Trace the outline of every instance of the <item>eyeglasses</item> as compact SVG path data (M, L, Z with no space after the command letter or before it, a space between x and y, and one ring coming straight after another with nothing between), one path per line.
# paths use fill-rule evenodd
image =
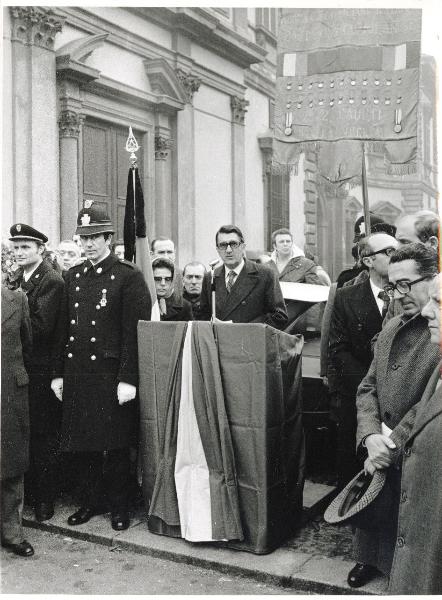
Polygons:
M367 257L374 256L374 255L383 253L384 254L388 257L390 257L396 250L395 248L389 247L377 251L367 255L364 255Z
M400 294L405 294L410 292L412 286L415 284L430 278L434 277L435 275L431 276L425 276L410 282L406 281L399 281L395 284L389 284L383 287L384 291L388 294L390 298L393 298L396 289Z
M174 277L168 276L169 277L154 276L154 281L159 283L160 282L164 281L164 282L168 283L172 282L173 278Z
M230 246L231 250L235 250L241 246L242 242L232 241L228 242L222 242L217 245L218 248L223 251L226 251L229 246Z

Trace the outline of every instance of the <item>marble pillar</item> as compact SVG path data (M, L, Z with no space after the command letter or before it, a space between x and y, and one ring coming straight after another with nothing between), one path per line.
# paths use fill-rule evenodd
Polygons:
M245 138L244 127L245 115L249 102L242 98L235 96L231 96L232 122L232 223L243 229L246 227L245 196Z
M81 128L84 118L81 114L70 110L64 110L60 113L59 122L60 164L60 182L61 228L60 239L71 238L75 231L77 215L79 210L78 159L78 140Z

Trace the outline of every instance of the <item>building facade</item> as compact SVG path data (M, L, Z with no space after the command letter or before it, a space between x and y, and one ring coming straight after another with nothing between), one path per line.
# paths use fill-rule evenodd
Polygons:
M297 174L272 175L272 126L276 64L277 27L280 8L64 7L4 7L3 82L3 237L12 222L24 221L48 233L52 246L74 234L77 212L87 198L106 206L117 226L116 239L122 238L129 155L124 149L130 125L139 143L138 162L145 198L149 238L167 234L175 240L181 265L194 258L207 262L216 257L214 235L219 225L232 222L244 229L248 250L256 254L268 249L271 230L289 225L298 243L313 252L333 276L349 262L353 223L362 210L359 188L343 192L341 197L332 197L316 188L314 152L302 157ZM435 206L436 127L434 93L435 66L429 59L423 64L420 134L422 141L418 175L395 178L385 176L380 159L374 154L369 157L369 192L372 208L392 220L397 214Z

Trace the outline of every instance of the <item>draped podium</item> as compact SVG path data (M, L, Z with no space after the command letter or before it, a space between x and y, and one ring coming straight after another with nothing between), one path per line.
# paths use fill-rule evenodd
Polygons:
M305 456L302 423L301 388L301 368L302 336L286 334L264 324L238 324L199 322L142 322L138 326L140 392L140 455L143 478L143 493L148 513L148 528L152 532L198 542L217 542L222 545L259 554L271 552L293 534L301 522Z

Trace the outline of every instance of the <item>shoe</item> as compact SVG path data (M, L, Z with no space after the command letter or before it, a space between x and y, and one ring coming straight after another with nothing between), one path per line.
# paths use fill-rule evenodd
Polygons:
M349 586L353 588L358 588L363 586L371 580L378 574L378 570L374 567L370 565L361 563L357 563L351 570L348 575L347 581Z
M128 514L125 510L121 512L112 513L111 518L111 524L113 529L117 531L125 530L129 528L130 523L130 519Z
M82 507L77 511L69 516L67 521L69 525L74 526L80 525L86 523L94 516L99 514L103 514L104 511L90 507Z
M17 555L24 557L30 557L34 555L34 550L31 544L25 540L20 543L16 544L4 542L1 543L4 547L9 549Z
M35 516L38 522L49 520L54 516L54 507L52 503L41 502L41 503L36 504L34 511L35 511Z

